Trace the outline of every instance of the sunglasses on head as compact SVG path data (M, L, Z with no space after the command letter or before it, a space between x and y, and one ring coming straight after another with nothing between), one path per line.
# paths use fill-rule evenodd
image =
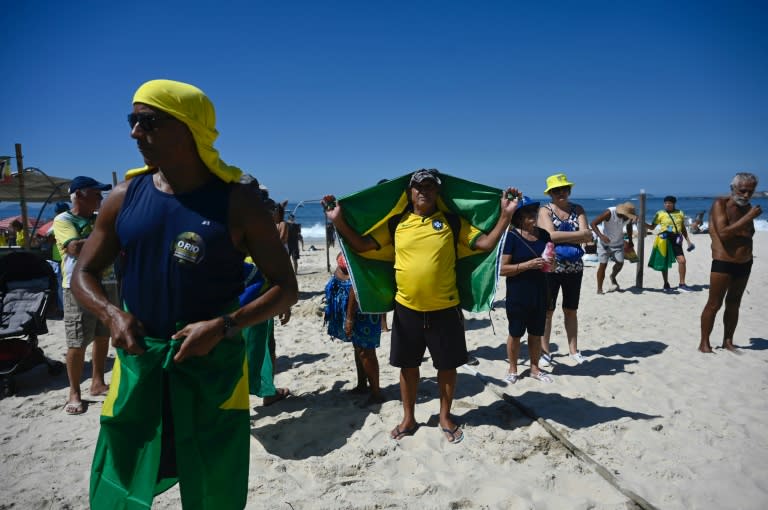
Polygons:
M132 130L138 123L142 130L147 132L154 131L162 121L166 120L171 117L161 115L154 113L130 113L127 117L129 125Z

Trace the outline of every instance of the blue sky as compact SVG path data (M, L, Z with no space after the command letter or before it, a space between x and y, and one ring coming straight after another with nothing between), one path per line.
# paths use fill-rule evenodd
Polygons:
M0 84L0 154L13 155L15 142L23 144L25 164L59 176L89 175L104 181L142 163L125 120L134 90L147 79L166 78L193 83L205 91L216 105L220 137L216 144L225 160L258 177L279 199L308 200L330 192L342 195L421 167L436 167L450 174L496 186L516 185L534 197L543 194L545 176L562 171L575 183L574 197L630 195L644 189L653 194L714 194L724 192L734 171L752 171L761 178L761 189L768 188L768 2L722 1L536 1L396 2L337 1L163 2L45 1L3 2L4 29L0 34L0 52L5 72Z

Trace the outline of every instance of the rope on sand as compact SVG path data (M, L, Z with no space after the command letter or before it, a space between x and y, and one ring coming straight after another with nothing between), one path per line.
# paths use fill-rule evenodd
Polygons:
M521 403L511 396L496 388L488 377L470 366L463 364L463 368L479 378L487 388L503 400L511 404L532 420L540 424L546 431L579 459L590 465L606 481L643 510L658 510L656 507L634 492L622 486L618 479L608 470L571 442L558 430L545 419L539 416L530 408Z

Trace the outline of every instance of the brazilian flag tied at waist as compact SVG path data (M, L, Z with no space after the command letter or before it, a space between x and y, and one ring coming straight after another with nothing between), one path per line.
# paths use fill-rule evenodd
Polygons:
M189 357L179 364L172 361L183 340L143 338L145 353L131 356L118 348L109 391L102 409L100 430L92 467L90 489L91 508L98 510L149 509L154 496L166 490L179 481L183 509L241 509L246 505L249 461L250 432L247 366L243 338L238 335L221 340L205 357ZM175 453L176 473L162 473L161 454ZM173 429L172 439L164 429L170 419ZM164 398L168 402L164 411Z
M375 250L358 253L352 250L339 235L341 248L347 260L350 275L362 313L383 313L393 309L395 292L394 246L390 244ZM339 199L343 216L352 229L364 236L387 223L391 217L401 215L408 207L407 189L412 173L399 177L346 196ZM457 246L456 278L461 308L472 312L489 311L492 305L498 280L500 257L504 242L503 236L496 249L491 251L472 250L461 244ZM437 207L442 211L456 214L486 234L493 229L499 219L502 190L440 173L440 194Z

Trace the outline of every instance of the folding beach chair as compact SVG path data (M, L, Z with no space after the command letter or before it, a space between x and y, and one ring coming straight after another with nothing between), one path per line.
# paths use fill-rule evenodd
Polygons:
M7 255L0 259L0 398L14 394L17 388L12 376L30 369L42 363L47 364L49 375L58 375L63 371L64 363L49 360L38 345L38 335L48 333L45 317L48 311L51 296L55 296L57 281L49 264L33 253L25 252L16 252Z

